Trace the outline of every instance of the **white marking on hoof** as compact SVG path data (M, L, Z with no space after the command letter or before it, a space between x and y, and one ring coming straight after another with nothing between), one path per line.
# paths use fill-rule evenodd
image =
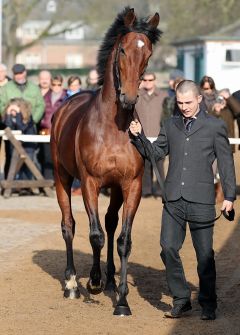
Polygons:
M142 40L138 40L137 43L138 48L142 48L145 44Z
M71 290L72 289L77 288L76 275L72 275L70 279L71 280L65 280L65 285L66 283L65 289Z

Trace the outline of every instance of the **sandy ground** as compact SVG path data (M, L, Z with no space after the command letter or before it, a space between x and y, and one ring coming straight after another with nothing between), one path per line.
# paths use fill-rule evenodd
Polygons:
M74 197L73 202L74 215L77 222L76 235L74 240L75 262L81 294L79 300L67 300L63 298L65 260L65 244L61 236L60 223L60 212L55 198L50 198L37 196L23 197L14 196L9 199L0 198L0 325L0 335L81 334L136 334L203 335L240 334L240 268L239 264L240 254L240 227L238 223L240 214L240 198L236 202L236 223L230 223L223 218L218 221L215 228L214 245L216 253L218 306L217 321L201 321L199 317L201 311L196 299L198 287L195 256L190 237L189 231L181 253L187 277L192 289L193 310L190 316L177 320L164 319L164 312L170 309L171 300L166 283L164 267L159 257L160 249L159 243L160 223L162 208L161 201L154 199L142 199L134 223L132 235L133 246L129 262L128 277L129 292L128 300L133 316L124 318L112 316L117 296L103 293L93 296L88 294L86 287L92 260L92 255L88 236L89 232L87 216L80 196ZM100 196L99 203L101 222L104 223L104 216L109 201L108 197ZM106 245L102 253L102 262L101 266L103 274L106 263ZM119 271L119 259L116 252L115 258L117 269ZM119 224L116 236L121 232ZM118 271L115 279L119 281Z

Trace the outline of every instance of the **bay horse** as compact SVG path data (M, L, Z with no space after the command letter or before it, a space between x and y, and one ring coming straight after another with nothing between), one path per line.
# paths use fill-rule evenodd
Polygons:
M54 115L51 134L51 143L57 198L62 214L61 226L63 238L66 244L67 262L65 273L65 285L64 297L77 299L80 295L76 279L72 245L75 231L75 224L71 207L71 187L74 177L80 179L83 199L90 225L90 233L89 237L93 252L93 263L87 288L91 293L96 294L102 292L103 284L101 279L100 256L105 241L104 232L100 223L98 211L98 197L101 187L107 187L111 189L110 203L105 218L105 225L108 243L107 249L106 290L116 290L114 258L113 260L114 235L118 222L118 212L123 203L122 226L121 233L117 240L117 250L121 261L120 282L117 290L119 297L114 311L114 315L132 315L127 300L128 289L127 282L127 263L131 248L131 230L134 217L141 199L142 178L144 167L144 161L131 142L128 131L129 126L134 116L134 108L137 98L140 81L152 52L152 45L158 41L161 33L157 27L159 23L159 13L147 19L137 19L133 9L127 6L116 18L106 34L98 54L98 65L99 81L102 86L96 93L88 91L82 92L66 101Z

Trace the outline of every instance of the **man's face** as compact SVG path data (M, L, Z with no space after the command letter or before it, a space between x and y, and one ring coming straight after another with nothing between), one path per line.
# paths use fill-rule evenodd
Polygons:
M199 105L202 99L202 96L200 95L196 96L195 92L189 91L185 93L183 93L177 92L176 95L177 103L180 110L184 117L191 117L195 115L198 111L199 109Z
M50 88L51 82L51 74L47 72L44 71L39 74L39 86L44 89L46 89Z
M144 75L143 80L143 87L148 91L150 91L154 89L156 84L156 81L153 75L149 74L150 75Z
M24 84L26 81L27 74L25 70L24 72L20 73L14 74L14 81L19 84Z

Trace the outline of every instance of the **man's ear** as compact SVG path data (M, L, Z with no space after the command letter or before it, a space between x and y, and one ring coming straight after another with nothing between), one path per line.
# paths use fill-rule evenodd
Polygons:
M200 104L202 100L202 95L198 95L198 103Z

